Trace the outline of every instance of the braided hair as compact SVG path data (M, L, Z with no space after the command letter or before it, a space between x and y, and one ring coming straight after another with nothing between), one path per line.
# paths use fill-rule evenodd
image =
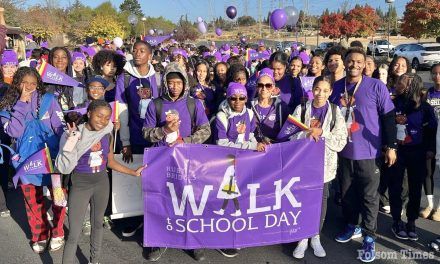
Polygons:
M6 92L4 96L0 101L0 109L10 111L19 99L21 95L22 88L20 87L24 77L29 75L35 77L37 80L37 85L36 89L38 94L37 101L37 113L38 113L40 106L41 97L46 93L46 89L38 72L34 68L28 67L20 67L14 75L12 83L10 87Z

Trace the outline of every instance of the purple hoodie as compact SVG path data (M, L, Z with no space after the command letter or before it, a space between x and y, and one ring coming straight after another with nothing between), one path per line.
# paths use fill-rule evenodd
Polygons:
M31 113L37 113L37 91L32 92L32 98L30 103L23 102L19 100L15 104L10 112L11 116L10 120L4 117L1 117L1 121L4 127L5 132L10 136L14 138L20 138L25 130L26 121L29 121L33 119ZM48 112L43 115L42 121L47 127L52 129L54 133L60 137L64 131L65 124L64 123L64 116L62 111L57 101L53 100L49 108Z

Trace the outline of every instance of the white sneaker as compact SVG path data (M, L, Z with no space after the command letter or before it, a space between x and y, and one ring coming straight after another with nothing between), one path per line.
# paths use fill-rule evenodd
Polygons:
M308 239L302 239L298 244L294 251L293 252L293 257L299 259L305 258L304 257L306 249L307 251L308 245Z
M311 238L311 246L314 251L314 255L317 257L318 257L322 258L326 256L326 253L324 249L321 244L320 240L320 236L318 235L316 235Z
M241 216L241 210L236 210L235 213L233 213L230 215L236 217Z
M60 249L64 245L65 241L64 242L64 237L58 237L56 238L51 238L49 248L50 246L50 251L56 251Z
M221 209L217 211L213 211L215 214L220 215L224 215L224 211L225 210Z
M43 240L41 241L35 242L32 244L32 248L34 252L39 254L40 253L44 252L47 246L47 240Z

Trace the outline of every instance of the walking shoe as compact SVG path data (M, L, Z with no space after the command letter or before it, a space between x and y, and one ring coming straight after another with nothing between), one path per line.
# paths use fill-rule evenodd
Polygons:
M342 233L341 233L335 237L336 242L345 243L351 240L351 239L358 238L362 237L362 230L360 227L352 225L353 224L348 224Z
M429 217L433 212L433 208L431 207L428 207L421 209L419 215L420 217L425 219L429 218Z
M224 209L219 209L221 210L214 211L212 212L218 215L224 215Z
M369 236L365 236L365 237L363 241L362 249L360 250L359 251L360 255L358 258L363 262L371 262L375 260L375 242L373 238Z
M415 224L410 224L408 223L406 227L406 231L408 235L408 239L412 241L417 241L418 239L419 238L417 232L416 234L416 229Z
M395 237L402 240L406 240L408 239L408 235L406 231L406 229L403 222L402 221L398 221L393 224L391 229Z
M138 224L140 225L134 226L129 226L125 228L122 232L122 236L125 237L130 237L134 235L138 229L142 228L143 227L143 223Z
M431 241L428 245L428 247L432 250L436 252L440 252L440 237L435 240Z
M437 210L434 210L430 217L431 220L439 222L440 220L440 209L435 209Z
M311 238L311 242L310 244L312 248L314 250L314 254L317 258L318 257L322 258L326 256L326 253L320 241L320 236L318 235L316 235Z
M205 258L204 249L193 249L195 250L190 250L190 254L193 258L193 259L197 261L201 261L205 260Z
M50 251L56 251L60 249L64 245L65 241L64 242L64 237L57 237L55 238L51 238L49 247L50 249Z
M236 249L216 249L224 256L230 258L236 257L238 254L238 250Z
M380 211L387 214L390 214L391 210L390 206L388 205L389 206L384 206L380 207Z
M10 210L7 210L0 212L0 217L5 218L10 217Z
M110 217L106 216L104 216L103 221L103 227L106 229L111 230L113 226L113 222L111 221Z
M45 251L45 250L47 246L47 240L41 240L43 241L33 242L32 244L32 248L35 253L39 254Z
M234 214L233 212L231 215L232 216L238 217L241 216L241 210L236 210Z
M301 259L304 258L305 252L307 250L308 246L308 239L303 239L299 241L298 244L293 252L293 257L297 259Z
M165 247L166 248L152 247L148 247L150 248L146 248L148 252L147 251L146 259L153 262L158 261L165 252L166 252L167 248Z
M82 229L82 233L87 236L90 236L91 232L91 225L90 221L85 221L83 224Z

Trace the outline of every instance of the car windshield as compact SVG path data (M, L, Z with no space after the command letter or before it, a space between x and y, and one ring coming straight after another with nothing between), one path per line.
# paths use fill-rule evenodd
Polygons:
M386 40L379 40L375 42L377 43L375 44L380 45L387 45L390 43Z
M425 50L428 51L440 51L440 46L432 46L428 47L425 47Z

